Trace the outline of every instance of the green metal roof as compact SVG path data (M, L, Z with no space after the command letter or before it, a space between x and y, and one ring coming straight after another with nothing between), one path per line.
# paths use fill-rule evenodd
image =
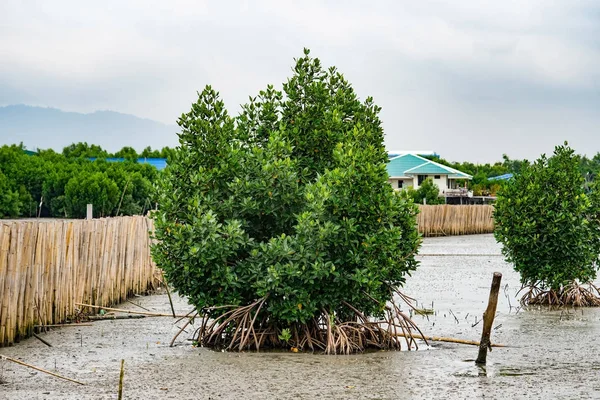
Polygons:
M453 179L472 179L472 176L465 173L463 173L459 171L457 171L457 173L450 175L448 175L448 178Z
M419 166L425 164L428 160L422 158L412 154L405 154L396 157L390 160L387 165L388 175L391 177L401 177L406 176L405 171Z
M449 174L449 169L445 168L438 164L436 164L429 162L405 171L405 174L415 175L418 174Z
M395 178L402 177L409 177L418 174L429 174L436 175L447 174L449 178L456 179L472 179L471 176L455 169L424 158L414 154L403 154L389 160L387 167L388 175Z

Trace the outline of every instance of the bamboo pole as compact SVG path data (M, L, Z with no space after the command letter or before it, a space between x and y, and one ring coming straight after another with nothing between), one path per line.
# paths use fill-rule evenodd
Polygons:
M14 308L16 318L15 341L20 339L23 328L24 317L23 312L24 311L22 306L24 301L26 274L27 270L20 267L25 264L27 260L25 258L27 252L27 248L29 244L30 228L29 224L25 223L20 226L19 232L16 264L16 277L15 282L16 286L15 291L15 297L12 301L16 301Z
M13 343L15 339L15 332L17 325L15 318L16 316L16 310L15 291L17 284L17 262L18 240L19 240L18 233L19 229L17 224L12 224L10 238L11 240L9 253L7 277L4 291L5 295L4 301L8 304L6 314L7 337L8 343Z
M107 311L122 312L122 313L135 314L150 316L157 317L173 317L178 318L182 317L186 317L189 315L176 315L159 313L128 310L121 309L102 306L91 305L89 304L75 303L75 305L83 307L88 307L98 309L102 309Z
M467 340L455 338L447 337L429 336L425 336L418 334L412 334L411 336L416 339L419 339L429 341L436 341L453 343L469 345L477 346L481 345L479 341ZM493 347L506 347L506 345L500 344L489 344ZM404 333L397 333L396 336L401 337L405 337L408 335Z
M33 333L33 337L34 337L39 340L44 344L49 347L53 347L50 343L35 333Z
M8 331L7 327L8 305L7 299L8 293L8 281L7 277L9 265L9 253L11 237L11 227L8 225L0 224L0 241L1 245L0 250L0 289L2 289L0 296L0 347L8 343Z
M44 373L52 376L72 382L81 385L85 385L85 383L69 378L60 375L44 369L26 363L0 354L0 359L6 360L27 367Z

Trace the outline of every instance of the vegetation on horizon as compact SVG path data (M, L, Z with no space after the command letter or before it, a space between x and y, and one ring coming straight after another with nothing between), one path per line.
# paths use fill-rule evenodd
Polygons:
M160 173L150 166L137 165L138 158L160 158L171 159L175 149L165 147L158 151L146 146L140 153L130 147L125 147L114 153L110 153L97 145L82 142L69 145L59 153L52 150L41 150L33 156L25 155L23 145L0 146L0 218L36 217L79 218L85 216L85 203L97 204L95 216L129 215L143 213L149 209L154 202L151 189ZM474 179L468 183L475 195L495 195L506 181L490 181L489 178L509 173L517 174L530 163L526 160L514 160L503 154L503 161L492 164L454 163L438 158L433 160L472 175ZM585 188L588 193L595 177L600 174L600 152L593 157L576 156L579 171L585 179ZM408 193L416 203L422 204L423 198L427 198L427 204L436 204L434 193L429 187L426 194L423 190ZM101 160L112 157L125 159L127 166L106 163ZM89 158L99 159L97 164L91 164ZM138 172L141 176L137 175L127 178L130 172ZM85 190L81 187L91 187L93 190ZM120 195L124 197L120 208ZM97 171L107 176L96 175Z
M107 162L101 159L129 154L129 158L138 158L132 148L125 148L112 155L98 146L85 143L78 143L66 147L61 154L50 150L41 150L35 155L26 154L22 145L0 146L0 218L36 217L75 218L83 218L86 214L86 205L90 203L94 205L94 217L141 214L154 206L154 191L153 186L159 173L154 167L146 164L140 164L132 160L121 163ZM168 155L173 151L165 147L159 154ZM145 153L153 154L150 148L146 148ZM90 161L88 157L98 157L96 161Z

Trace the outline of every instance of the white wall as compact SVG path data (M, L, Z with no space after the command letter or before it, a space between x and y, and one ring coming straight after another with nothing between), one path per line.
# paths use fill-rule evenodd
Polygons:
M448 176L446 175L438 174L440 175L434 174L426 174L427 178L431 179L435 185L437 185L439 189L440 193L442 193L448 189ZM419 187L418 182L418 175L415 175L413 179L413 185L416 190ZM439 179L435 179L435 176L439 176Z
M388 181L392 186L395 190L400 190L405 189L412 186L415 190L419 188L418 181L418 176L414 176L413 178L404 179L396 178L390 178ZM449 187L449 182L448 175L439 175L439 179L435 179L436 174L427 174L427 177L433 181L435 185L437 185L441 194L446 191ZM398 180L404 181L401 189L398 188Z
M412 179L408 179L391 178L388 182L390 183L395 190L402 190L413 186L413 181ZM398 188L398 181L403 181L402 188Z
M438 186L440 193L442 193L448 189L447 180L448 182L448 176L446 175L439 175L440 178L438 179L433 178L438 175L431 175L431 179L432 178L434 183Z

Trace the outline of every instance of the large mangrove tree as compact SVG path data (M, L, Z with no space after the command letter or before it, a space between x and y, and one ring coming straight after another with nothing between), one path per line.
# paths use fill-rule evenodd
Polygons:
M292 347L336 353L351 353L371 347L393 349L401 347L400 333L416 328L396 303L403 297L398 291L408 274L418 266L414 256L420 244L415 218L417 210L411 201L402 200L387 182L387 160L378 108L370 97L361 102L348 82L334 67L326 69L305 50L304 56L296 60L292 75L279 91L269 86L243 106L239 116L231 118L216 91L207 85L189 111L180 117L179 145L160 181L159 210L155 215L154 261L165 271L168 281L197 308L202 320L197 339L203 345L239 350L272 347Z

